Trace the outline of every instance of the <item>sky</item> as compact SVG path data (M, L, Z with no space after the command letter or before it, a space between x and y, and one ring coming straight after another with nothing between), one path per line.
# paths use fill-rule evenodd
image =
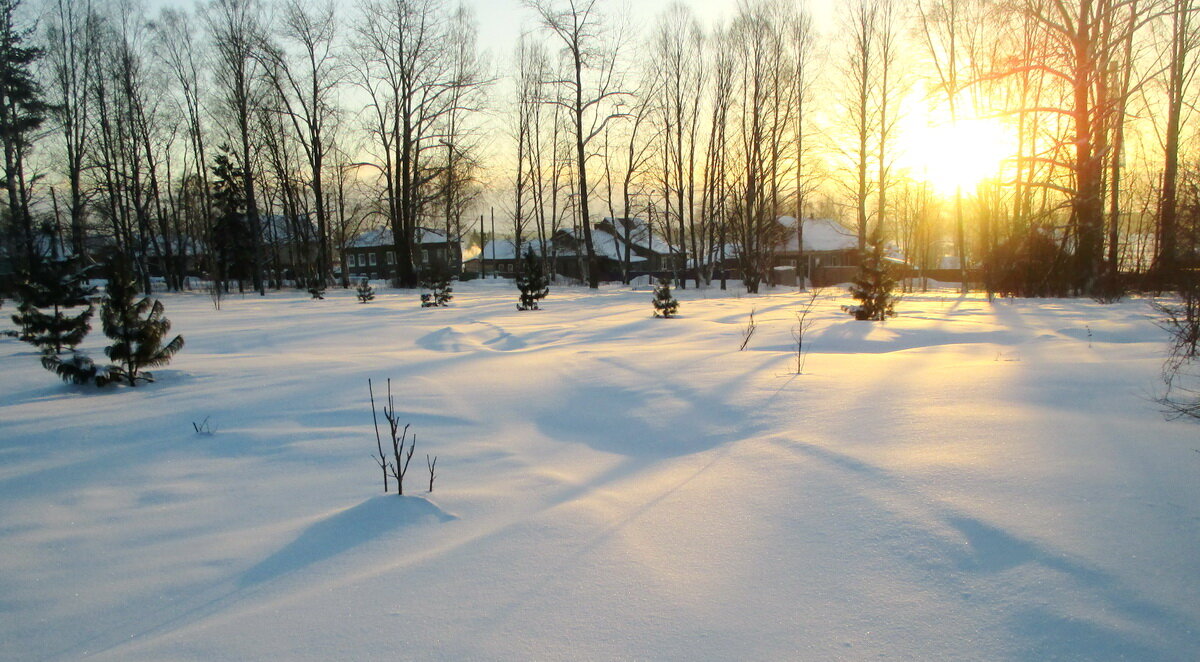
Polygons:
M481 46L505 57L521 31L537 27L532 13L518 0L465 0L466 4L474 8L479 21ZM734 14L739 0L598 0L606 13L629 15L633 26L651 26L657 15L670 6L677 3L690 6L706 28ZM818 29L826 23L837 3L833 0L814 0L810 2L797 2L814 16ZM341 0L349 5L355 0Z

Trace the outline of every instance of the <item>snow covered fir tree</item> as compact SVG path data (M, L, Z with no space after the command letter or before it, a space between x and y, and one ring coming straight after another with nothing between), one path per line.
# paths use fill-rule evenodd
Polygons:
M884 243L877 230L871 237L862 251L859 270L850 288L850 294L860 303L843 308L858 320L875 321L883 321L895 315L894 306L896 299L894 292L897 282L893 270L884 253Z
M522 311L539 309L539 301L548 295L548 281L542 261L536 256L531 248L527 248L520 264L520 270L515 281L520 292L517 309Z
M655 288L653 300L654 314L657 317L668 318L674 317L677 313L679 305L678 301L673 296L670 287L670 278L660 277Z
M20 327L19 338L35 346L45 355L58 355L80 344L91 328L90 321L94 312L90 298L97 291L88 283L86 270L77 269L71 259L51 258L36 264L16 282L17 313L11 319Z

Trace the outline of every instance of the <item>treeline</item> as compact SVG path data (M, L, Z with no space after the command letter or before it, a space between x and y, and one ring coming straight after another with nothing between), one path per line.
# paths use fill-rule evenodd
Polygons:
M329 282L341 250L366 226L392 229L398 285L417 285L419 227L437 228L454 240L475 235L477 211L493 205L518 246L533 244L550 260L556 234L577 240L581 272L594 288L601 275L591 228L602 216L645 219L654 238L631 236L641 225L616 224L627 240L617 251L626 278L633 270L632 241L657 241L673 255L681 284L725 278L730 263L752 292L767 277L787 232L802 246L803 224L780 225L780 215L837 217L857 235L861 249L887 241L917 269L957 264L962 280L978 279L989 291L1021 295L1110 295L1131 285L1168 288L1196 266L1200 203L1200 161L1193 112L1199 38L1196 0L852 0L837 8L829 25L816 26L802 2L746 0L721 23L705 26L686 5L675 5L636 30L599 0L527 0L520 8L530 29L496 63L483 59L472 12L446 0L371 0L340 4L294 0L217 0L150 16L135 2L0 0L0 139L4 140L7 250L18 266L53 251L102 262L107 251L127 255L147 290L154 275L178 289L190 273L256 288ZM947 191L904 157L915 150L912 119L927 116L953 126L979 121L1004 133L1007 150L992 172Z

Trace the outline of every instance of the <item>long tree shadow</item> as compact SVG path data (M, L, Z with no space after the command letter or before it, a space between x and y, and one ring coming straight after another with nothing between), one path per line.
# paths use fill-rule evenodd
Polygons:
M910 522L914 540L925 540L965 578L974 577L982 582L1002 584L1011 580L1002 573L1018 567L1043 567L1068 577L1074 593L1089 597L1123 622L1120 626L1084 614L1071 617L1056 614L1056 607L1035 604L1015 610L1007 619L1007 625L1029 648L1030 659L1135 659L1139 660L1182 659L1178 651L1195 647L1188 640L1200 625L1193 614L1148 598L1140 587L1107 570L1031 538L1023 536L957 510L942 508L929 513L959 534L949 538L919 522ZM911 490L896 475L878 466L822 446L796 441L792 445L797 451L845 472L849 484L858 486L866 497L887 505ZM868 495L871 490L883 490L881 494Z
M238 580L239 588L250 587L302 569L350 550L362 544L379 538L401 528L427 522L447 522L456 518L425 498L408 496L402 497L379 495L317 521L302 532L296 539L246 571Z

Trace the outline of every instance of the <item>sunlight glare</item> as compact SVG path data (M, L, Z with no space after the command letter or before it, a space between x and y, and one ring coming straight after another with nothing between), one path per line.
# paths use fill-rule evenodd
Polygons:
M905 161L915 178L925 180L940 193L951 194L961 187L963 192L972 192L981 181L998 176L1004 161L1014 153L1009 133L996 121L975 119L915 128L906 137L907 148Z

